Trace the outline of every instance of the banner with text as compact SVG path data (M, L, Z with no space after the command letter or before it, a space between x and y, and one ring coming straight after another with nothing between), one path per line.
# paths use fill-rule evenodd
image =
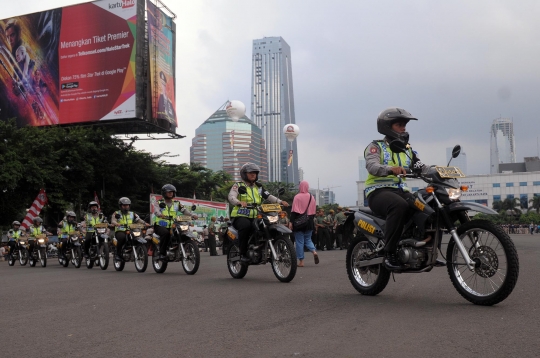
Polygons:
M18 126L30 125L37 126L91 122L116 119L135 118L136 101L135 96L135 47L138 0L102 0L6 19L0 21L0 120L16 117Z
M226 219L229 215L229 210L228 203L199 200L191 198L184 198L176 197L172 200L178 201L189 210L198 215L198 219L192 222L197 226L209 225L211 217L216 217L218 223L221 217ZM154 213L159 211L159 200L163 199L161 195L151 194L150 197L150 216L153 223ZM195 210L191 210L192 205L196 206Z

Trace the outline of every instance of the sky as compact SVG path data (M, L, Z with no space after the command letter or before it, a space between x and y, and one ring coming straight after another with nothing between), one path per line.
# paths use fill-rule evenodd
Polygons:
M518 161L523 161L523 156L538 156L540 77L540 2L534 0L512 1L493 0L479 1L363 1L229 0L163 1L177 16L176 102L178 119L177 133L187 137L180 140L140 141L134 146L155 154L167 152L178 156L167 159L173 163L189 163L189 148L196 129L225 101L235 99L245 103L250 117L252 40L264 37L282 36L291 48L296 123L300 128L298 143L299 164L312 188L333 187L337 202L343 205L355 205L357 199L358 161L370 141L381 138L376 129L376 117L385 108L396 106L406 109L420 120L407 124L411 144L425 164L446 164L446 148L459 143L467 154L468 174L489 174L489 126L495 118L513 118ZM3 2L0 19L80 3L76 0L26 0L22 2Z

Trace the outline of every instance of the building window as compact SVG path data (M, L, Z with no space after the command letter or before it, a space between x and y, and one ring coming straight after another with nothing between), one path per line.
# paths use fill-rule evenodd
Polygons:
M500 183L493 183L493 187L495 188L496 187L500 187Z
M501 201L501 196L499 195L494 195L493 197L493 201L495 202L497 201Z
M524 209L528 208L528 195L526 194L520 194L520 204L522 209Z
M519 185L522 186L527 186L527 182L520 182Z
M513 187L514 185L514 183L506 183L506 187Z
M534 181L533 184L535 186L540 186L540 181Z
M514 199L514 195L513 194L509 194L505 197L508 199Z

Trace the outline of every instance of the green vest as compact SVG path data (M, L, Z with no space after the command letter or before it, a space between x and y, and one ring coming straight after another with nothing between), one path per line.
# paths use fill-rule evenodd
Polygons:
M11 239L18 240L20 237L22 232L19 228L18 230L14 231L16 230L11 230Z
M61 230L61 238L68 238L70 232L75 231L77 230L77 226L76 224L70 225L67 221L63 221L63 226Z
M86 231L89 232L94 232L94 225L99 224L97 223L102 223L102 219L98 218L100 217L95 217L91 214L87 214L86 217Z
M43 231L43 226L40 225L39 227L31 226L30 229L30 237L35 237L40 234L42 234L44 230Z
M239 182L241 183L237 183L239 187L244 186L247 190L246 194L239 193L238 200L250 204L260 205L262 202L261 189L255 185L249 188L244 182ZM238 206L234 206L233 211L232 209L231 217L242 217L255 218L257 214L257 210L250 209L244 208Z
M182 209L182 204L173 201L170 208L167 204L165 208L160 208L160 210L162 215L170 217L172 219L160 218L154 215L154 224L167 228L171 228L174 221L177 216L182 214L180 210ZM164 203L166 202L163 200L158 201Z
M121 215L121 218L116 221L122 226L116 226L115 228L115 232L118 231L126 231L129 225L133 223L134 219L134 213L130 211L127 215L124 215L121 211L117 211L116 210L115 215L117 214Z
M400 188L404 191L410 191L405 181L405 178L401 178L401 184L400 182L400 178L394 175L390 175L383 177L374 176L370 173L365 183L365 194L366 198L375 190L383 187L396 188ZM393 153L383 140L374 142L379 146L381 153L380 163L391 167L396 166L402 167L406 169L410 168L411 164L411 160L406 153ZM408 154L412 159L413 155L412 150L409 147Z

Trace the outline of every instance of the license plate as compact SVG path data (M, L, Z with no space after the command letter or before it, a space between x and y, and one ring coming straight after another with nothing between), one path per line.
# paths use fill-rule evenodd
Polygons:
M242 208L238 209L238 214L241 215L249 216L250 212L250 209L245 208Z
M281 211L281 207L280 204L262 204L261 207L262 211L265 212L273 212L277 211L277 212Z

